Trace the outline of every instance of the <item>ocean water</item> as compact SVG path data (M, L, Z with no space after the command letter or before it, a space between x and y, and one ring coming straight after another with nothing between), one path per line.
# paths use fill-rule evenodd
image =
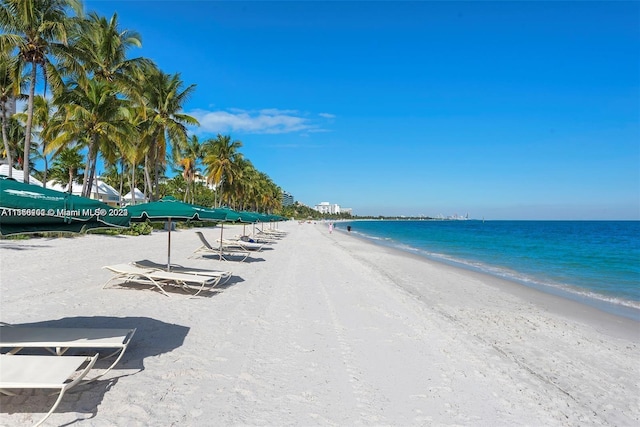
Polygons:
M344 232L349 224L353 233L372 240L376 243L394 247L439 261L490 274L584 303L612 313L640 320L640 221L484 221L470 220L448 221L358 221L337 223L336 227Z

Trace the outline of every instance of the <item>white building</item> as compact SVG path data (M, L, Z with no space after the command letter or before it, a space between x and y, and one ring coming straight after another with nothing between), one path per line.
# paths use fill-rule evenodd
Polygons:
M95 199L112 206L119 206L121 199L120 194L117 190L100 179L96 179L92 187L90 198ZM64 192L68 192L69 185L59 185L52 180L47 183L47 187L54 190ZM82 185L74 182L72 183L71 194L76 195L82 195Z
M19 182L24 182L24 173L22 170L18 170L14 168L11 168L11 174L13 179ZM9 176L9 165L5 164L0 164L0 175ZM31 175L28 183L34 185L43 186L43 183L38 180Z
M146 198L142 191L135 187L133 192L131 192L127 193L123 198L123 202L127 205L129 205L133 204L134 200L134 194L135 196L135 204L139 204L148 202L148 198Z
M322 202L319 204L315 205L314 209L319 212L325 214L339 214L340 212L340 206L336 204L331 204L328 202Z

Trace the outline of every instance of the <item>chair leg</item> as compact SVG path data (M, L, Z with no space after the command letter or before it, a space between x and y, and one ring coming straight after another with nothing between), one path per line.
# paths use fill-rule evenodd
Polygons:
M93 367L97 360L99 356L97 353L94 357L87 357L88 364L76 378L71 382L66 384L61 388L60 393L56 401L49 411L34 427L40 426L54 411L57 407L61 401L66 391L82 381L82 380L88 373Z
M39 422L34 425L34 427L37 427L41 425L53 412L57 407L65 394L66 388L62 388L56 401L50 410Z

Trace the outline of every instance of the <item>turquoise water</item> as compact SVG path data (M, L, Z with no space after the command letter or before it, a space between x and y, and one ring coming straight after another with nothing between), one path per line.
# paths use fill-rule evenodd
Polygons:
M380 244L391 246L434 259L501 277L548 292L567 297L612 312L640 320L640 221L468 221L361 221L338 223L337 228L345 232L347 224L352 227L352 233L371 239Z

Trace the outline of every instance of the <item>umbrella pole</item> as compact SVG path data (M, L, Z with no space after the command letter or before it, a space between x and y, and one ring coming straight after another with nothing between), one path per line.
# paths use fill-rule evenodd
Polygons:
M220 241L220 252L219 256L221 261L223 258L223 230L224 222L221 222L221 226Z
M170 262L171 244L171 229L172 223L171 218L169 218L168 223L168 250L167 267L167 271L170 271L171 266Z

